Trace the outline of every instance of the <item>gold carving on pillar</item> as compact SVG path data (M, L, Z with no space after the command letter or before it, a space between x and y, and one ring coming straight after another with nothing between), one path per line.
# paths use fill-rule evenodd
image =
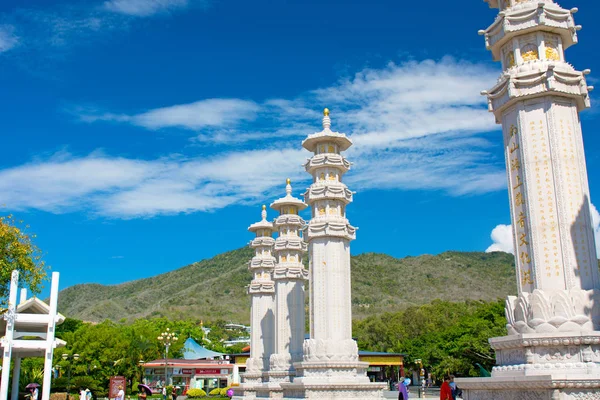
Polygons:
M547 60L552 61L560 61L560 56L558 44L558 37L551 35L544 35L545 49L545 56Z
M529 254L526 252L522 251L520 254L520 259L523 264L527 264L531 263L531 260Z
M510 161L511 166L511 170L514 171L520 170L521 166L519 159L514 159Z
M515 190L524 184L521 181L521 179L519 175L517 175L516 178L516 186L513 187L513 190Z
M517 207L522 205L524 204L524 200L523 196L521 192L517 192L515 196L515 204Z
M530 244L529 243L527 239L527 237L526 233L522 233L520 236L519 241L519 246L526 245Z
M560 56L558 50L555 48L550 47L546 47L546 58L547 60L556 61L560 61Z
M532 284L534 283L531 277L531 270L526 270L528 271L522 271L522 284Z
M538 51L537 46L533 45L534 44L531 44L524 46L521 54L523 61L532 61L537 60L539 59L539 55Z
M524 212L521 211L518 218L517 223L521 228L523 228L525 227L525 223L526 217L524 213Z

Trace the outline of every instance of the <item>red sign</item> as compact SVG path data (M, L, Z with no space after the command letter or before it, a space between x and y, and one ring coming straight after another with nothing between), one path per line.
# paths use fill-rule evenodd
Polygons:
M182 369L182 374L187 375L191 375L193 372L193 370L191 369Z
M196 369L196 375L220 375L221 370L219 369Z
M109 388L109 398L114 399L118 396L119 389L125 391L126 385L126 381L125 377L121 376L112 376L114 377L110 377Z

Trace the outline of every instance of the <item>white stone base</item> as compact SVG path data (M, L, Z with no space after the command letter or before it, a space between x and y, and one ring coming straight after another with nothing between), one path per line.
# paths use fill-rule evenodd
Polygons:
M283 399L283 392L280 385L272 383L263 383L261 384L244 384L233 388L234 392L233 400L244 400L267 399Z
M298 384L294 383L282 384L284 395L284 400L297 400L301 399L322 400L338 400L355 399L368 400L383 399L383 389L387 386L386 383L369 383L358 384L347 383L313 384Z
M496 352L496 365L493 369L491 378L468 378L456 379L456 383L463 391L463 400L600 400L600 331L589 332L520 334L490 339L490 343Z
M595 378L587 376L578 377L574 376L547 375L543 376L484 378L455 378L456 385L463 390L463 400L600 400L600 375Z
M308 399L363 399L367 400L376 399L383 399L383 389L387 387L385 383L371 383L366 374L368 363L355 361L306 361L293 364L297 374L292 383L281 383L285 400Z

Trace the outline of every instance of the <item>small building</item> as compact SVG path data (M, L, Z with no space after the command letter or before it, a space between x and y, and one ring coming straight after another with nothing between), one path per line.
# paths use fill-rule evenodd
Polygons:
M155 392L160 392L166 381L181 388L184 394L190 389L195 388L204 389L207 393L216 388L223 388L233 384L234 369L238 368L228 360L208 360L160 359L144 363L144 383L151 387ZM167 375L165 378L165 371Z
M144 363L144 383L151 387L155 392L160 392L163 386L171 384L180 387L184 393L191 388L204 389L207 393L216 388L223 388L239 381L238 367L232 364L228 355L206 349L190 337L184 342L184 359L159 359Z

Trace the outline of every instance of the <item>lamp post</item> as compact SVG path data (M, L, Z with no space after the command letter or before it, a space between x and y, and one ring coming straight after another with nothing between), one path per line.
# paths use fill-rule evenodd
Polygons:
M424 397L425 395L425 384L424 373L423 364L421 359L415 359L415 363L418 365L419 369L419 377L420 381L418 382L419 390L419 398Z
M72 367L71 362L68 363L68 367L67 374L68 374L67 379L67 400L70 398L71 380L71 371ZM62 359L66 361L68 360L72 360L76 361L78 360L80 356L79 354L75 354L71 355L64 353L66 354L62 354Z
M169 385L168 372L168 367L167 363L169 348L172 344L178 340L177 334L170 332L170 328L167 328L165 332L161 333L159 337L158 335L158 340L162 342L165 346L165 358L165 385Z
M144 380L144 360L140 359L138 363L138 364L140 367L140 378L139 382L142 383L146 383Z

